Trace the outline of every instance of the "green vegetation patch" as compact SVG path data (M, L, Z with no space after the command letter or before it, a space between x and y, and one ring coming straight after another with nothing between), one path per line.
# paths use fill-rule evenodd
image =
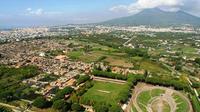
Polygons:
M133 105L131 109L131 112L138 112L135 106Z
M188 112L189 110L189 105L186 100L177 94L176 93L172 93L174 94L172 95L175 100L176 104L177 102L177 107L176 112Z
M140 63L140 67L143 69L148 70L153 73L158 73L163 74L167 75L165 74L169 75L171 73L169 71L165 69L160 65L157 63L150 61L144 60Z
M33 66L29 66L18 68L10 67L2 65L0 65L0 97L0 101L8 102L11 101L22 98L30 98L31 96L35 96L33 91L35 90L30 88L29 86L22 83L21 82L25 79L27 79L35 76L39 74L39 71L37 67Z
M87 91L81 98L82 102L88 102L88 101L92 103L92 104L96 103L100 103L102 102L104 103L113 105L118 103L119 102L120 92L124 91L124 89L125 91L127 86L124 84L125 85L112 83L101 82L95 81L94 84L94 86Z
M140 108L145 112L147 112L146 108L148 104L149 104L151 99L157 96L159 96L165 92L165 90L157 89L152 89L154 90L145 91L141 92L137 98L137 102Z

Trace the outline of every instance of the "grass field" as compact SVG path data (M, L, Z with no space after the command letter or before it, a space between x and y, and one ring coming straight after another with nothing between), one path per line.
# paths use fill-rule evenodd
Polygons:
M124 84L124 85L112 83L100 82L95 81L94 84L94 86L87 91L82 97L83 99L88 100L95 102L104 102L108 104L116 104L120 101L118 100L120 92L124 90L127 86Z
M164 75L169 75L170 74L170 70L169 72L168 70L163 68L164 67L160 67L162 66L157 63L150 61L143 60L142 62L141 60L140 67L142 69L144 69L150 71L150 72Z
M186 100L184 99L178 95L174 93L173 95L173 99L174 97L176 104L177 102L177 107L176 112L188 112L189 108L189 106L187 102L188 101L184 101Z

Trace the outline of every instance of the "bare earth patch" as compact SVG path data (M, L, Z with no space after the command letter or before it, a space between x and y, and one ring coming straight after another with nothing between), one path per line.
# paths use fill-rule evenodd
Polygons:
M98 90L97 91L105 93L112 93L110 91Z

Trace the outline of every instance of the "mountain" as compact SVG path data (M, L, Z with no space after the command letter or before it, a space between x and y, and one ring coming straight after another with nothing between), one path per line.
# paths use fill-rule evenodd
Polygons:
M175 12L166 12L156 8L157 9L148 9L141 11L141 12L131 16L114 19L107 21L101 23L101 24L116 25L142 25L159 26L173 26L171 25L179 26L185 24L189 24L195 26L200 26L200 18L189 14L185 12L181 11Z

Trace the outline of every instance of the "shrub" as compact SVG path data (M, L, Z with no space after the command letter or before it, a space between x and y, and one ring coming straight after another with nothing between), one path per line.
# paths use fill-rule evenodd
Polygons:
M65 95L70 94L72 93L74 89L70 87L65 87L65 88L57 92L54 98L53 97L53 101L60 100L60 99L64 99L65 97Z
M122 80L127 80L127 76L115 73L103 71L97 70L93 70L92 74L96 76L104 77L109 78L117 79Z
M90 76L88 75L82 75L84 76L80 76L77 81L77 84L80 84L90 79Z
M73 105L72 103L71 109L76 112L81 112L85 110L82 106L76 103L74 103Z
M39 97L35 99L33 103L34 106L38 108L46 108L51 106L51 103L48 101L43 97Z
M54 109L58 109L58 110L62 109L65 105L65 101L63 100L56 100L55 103L54 101L52 106Z

